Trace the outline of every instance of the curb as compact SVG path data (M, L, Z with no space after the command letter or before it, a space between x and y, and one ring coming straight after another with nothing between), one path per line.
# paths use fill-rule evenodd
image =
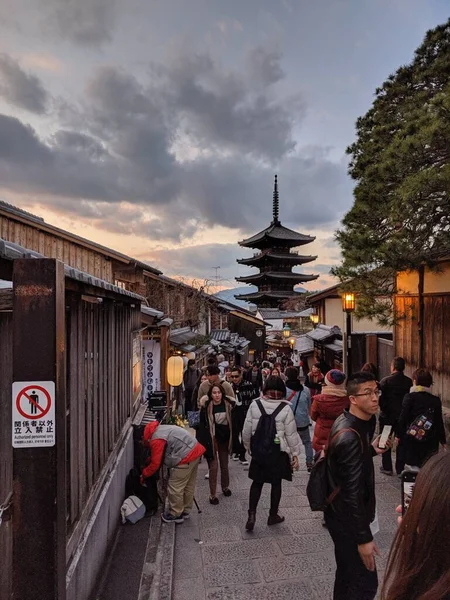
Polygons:
M163 524L159 514L152 518L147 545L139 591L138 600L171 600L172 596L175 538L175 524Z

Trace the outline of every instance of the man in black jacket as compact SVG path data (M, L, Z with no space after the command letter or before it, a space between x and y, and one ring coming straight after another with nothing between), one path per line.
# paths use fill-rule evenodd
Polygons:
M233 440L233 460L239 460L241 464L248 465L245 454L245 449L242 442L242 431L249 406L254 399L259 397L259 388L243 378L243 372L240 367L234 367L231 372L231 383L236 399L236 403L232 412Z
M371 445L369 441L369 420L378 410L379 391L374 375L366 372L356 373L348 379L347 390L350 402L350 410L345 412L335 421L330 434L327 456L327 472L330 490L336 490L339 486L339 491L325 513L325 520L334 543L337 568L333 600L374 600L377 591L378 581L375 563L375 554L379 554L372 535L371 524L375 517L376 509L373 456L385 452L377 447L378 437Z
M385 425L392 425L392 431L398 430L398 421L401 413L403 400L405 396L410 390L413 384L412 380L408 377L404 375L405 361L402 357L395 357L392 362L391 367L391 375L386 377L381 380L380 385L381 394L380 401L380 408L381 410L379 419L380 433ZM396 472L399 476L404 469L405 463L405 443L404 434L399 439L396 454ZM387 475L392 475L393 470L391 451L390 449L383 454L381 472Z

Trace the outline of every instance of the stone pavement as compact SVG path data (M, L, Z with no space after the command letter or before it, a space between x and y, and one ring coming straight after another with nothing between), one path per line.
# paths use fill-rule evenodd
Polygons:
M255 530L251 534L245 531L248 496L251 481L248 477L248 468L230 460L230 485L233 495L227 499L219 493L220 505L210 506L208 483L204 478L207 468L205 460L200 464L196 496L202 510L201 515L194 509L191 518L175 528L174 572L173 577L173 600L303 600L326 600L332 598L335 564L331 539L327 531L321 524L321 513L311 513L306 496L307 473L302 456L300 471L294 474L293 483L284 482L280 513L287 518L283 524L267 527L270 487L265 485L258 509ZM380 458L375 458L375 464L380 532L375 538L383 556L376 561L381 582L388 552L396 526L395 508L400 498L400 484L399 479L379 474Z

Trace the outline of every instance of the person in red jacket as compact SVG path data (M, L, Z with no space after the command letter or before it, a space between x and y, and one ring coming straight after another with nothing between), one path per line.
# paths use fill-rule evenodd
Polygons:
M315 395L311 409L311 419L316 422L314 432L312 446L315 451L319 452L327 445L330 432L335 420L343 411L349 407L349 400L346 389L346 378L344 373L336 369L332 369L324 376L324 385L320 394Z
M167 496L169 508L168 512L162 514L162 520L168 523L172 522L181 523L188 518L192 508L199 461L205 449L194 437L183 428L176 425L160 425L158 421L149 423L145 428L143 438L144 444L150 448L150 460L142 472L141 481L145 485L145 479L150 477L158 471L162 464L171 470L167 488Z

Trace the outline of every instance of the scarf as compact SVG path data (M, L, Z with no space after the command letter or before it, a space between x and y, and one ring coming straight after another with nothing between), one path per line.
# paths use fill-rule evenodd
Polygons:
M322 389L320 393L320 394L325 395L335 396L339 397L343 397L347 396L347 391L344 387L343 389L329 388L325 385Z
M267 390L267 392L265 392L263 397L264 397L271 400L284 400L285 398L285 394L283 394L283 392L276 390Z
M418 385L413 385L410 389L410 393L422 392L426 392L430 394L432 394L431 389L431 387L424 386Z

